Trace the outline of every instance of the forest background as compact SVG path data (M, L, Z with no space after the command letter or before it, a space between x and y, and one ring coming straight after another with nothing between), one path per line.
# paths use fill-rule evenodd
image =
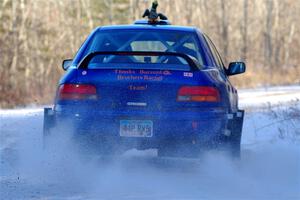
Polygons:
M59 78L64 72L61 68L62 59L72 58L84 40L91 31L98 26L113 24L130 24L135 20L140 19L145 9L151 6L151 1L143 0L0 0L0 108L6 108L31 104L47 104L52 102L55 95L56 86ZM211 38L217 47L227 66L230 61L244 61L247 65L247 71L244 75L232 77L231 81L239 88L245 88L275 85L300 84L300 0L159 0L158 11L167 15L170 21L177 25L197 26Z

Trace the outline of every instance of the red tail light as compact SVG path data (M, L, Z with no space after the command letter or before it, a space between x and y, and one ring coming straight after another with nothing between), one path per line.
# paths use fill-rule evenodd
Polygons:
M92 85L86 84L64 84L60 86L58 92L58 99L63 100L74 100L93 99L97 99L97 96L96 87Z
M220 101L220 97L219 92L216 88L212 87L204 86L184 86L179 89L177 97L177 101L186 102L218 102Z

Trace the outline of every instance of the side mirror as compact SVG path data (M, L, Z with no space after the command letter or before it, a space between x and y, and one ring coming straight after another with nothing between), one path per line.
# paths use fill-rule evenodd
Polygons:
M244 62L231 62L229 65L228 70L227 68L226 73L228 76L244 73L246 70L246 66Z
M65 70L66 71L71 65L73 61L73 59L66 59L64 60L63 61L62 66L63 70Z

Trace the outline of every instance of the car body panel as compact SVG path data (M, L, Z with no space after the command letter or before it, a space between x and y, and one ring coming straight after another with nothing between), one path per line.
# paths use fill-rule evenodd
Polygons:
M165 25L122 25L118 26L106 26L96 28L87 38L74 57L72 65L60 80L58 85L58 89L65 84L87 84L96 87L96 99L74 100L59 99L57 93L53 113L54 121L58 122L71 121L76 135L86 136L99 139L98 146L105 137L118 144L125 142L129 147L152 148L157 148L167 141L175 143L186 140L194 144L196 140L203 144L210 141L215 142L217 138L223 138L231 121L239 114L237 91L230 82L226 74L226 70L223 64L218 66L217 58L208 42L206 36L200 30L193 27L188 27ZM197 71L185 70L173 70L161 68L156 70L152 69L134 68L115 68L113 64L108 64L110 68L106 69L78 68L78 64L84 59L86 48L100 31L121 31L128 30L137 31L141 30L182 32L191 33L195 35L203 57L205 61L205 66ZM178 95L180 88L185 86L200 86L214 88L219 92L220 100L215 102L178 102ZM153 134L148 137L122 137L120 129L122 120L135 120L152 124Z

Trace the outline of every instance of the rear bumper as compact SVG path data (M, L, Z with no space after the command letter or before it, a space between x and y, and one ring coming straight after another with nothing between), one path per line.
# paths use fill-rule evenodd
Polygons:
M209 143L218 143L222 137L223 138L229 122L230 120L228 113L217 110L211 110L194 112L190 111L156 112L148 112L135 110L129 111L90 111L66 110L54 111L49 108L49 112L52 116L52 124L56 125L60 123L67 124L72 130L74 138L77 139L96 144L101 144L104 142L111 144L142 149L151 148L157 148L162 145L168 144L187 143L196 144L200 143L203 145ZM153 133L152 137L120 137L120 120L125 120L151 120L153 123ZM48 115L46 111L44 115Z

